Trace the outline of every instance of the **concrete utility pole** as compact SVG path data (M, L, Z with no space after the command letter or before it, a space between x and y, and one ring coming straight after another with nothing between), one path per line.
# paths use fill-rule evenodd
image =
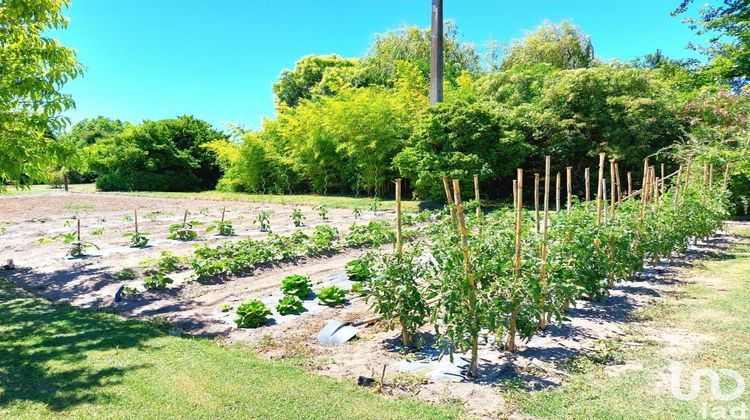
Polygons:
M434 105L439 102L443 101L443 4L443 0L432 0L431 39L430 74L430 104Z

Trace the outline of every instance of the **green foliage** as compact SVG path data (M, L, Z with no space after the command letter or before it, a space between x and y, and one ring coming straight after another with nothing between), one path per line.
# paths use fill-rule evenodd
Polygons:
M114 274L114 278L118 280L132 280L136 278L136 274L134 270L131 268L125 268L121 270Z
M302 212L300 208L295 208L292 210L291 217L292 219L295 227L300 227L304 226L304 224L303 220L306 218Z
M168 285L173 283L173 280L161 273L157 273L145 278L143 285L146 290L158 291L162 291L166 290Z
M149 241L148 237L142 233L136 232L125 234L126 237L130 237L131 247L138 248L142 248L146 247Z
M366 296L367 292L366 283L362 282L355 282L357 283L353 283L351 289L351 293L357 296Z
M516 40L506 47L500 66L501 69L505 70L518 66L536 65L542 63L560 69L571 69L591 67L595 62L594 51L590 36L583 33L581 29L566 21L557 24L546 22L520 40Z
M69 0L42 0L33 2L17 1L4 1L0 10L0 61L2 67L0 74L0 155L2 159L0 166L0 190L4 190L7 184L27 184L44 180L50 168L64 162L70 166L77 158L75 150L68 142L56 140L51 132L60 132L69 121L61 113L75 107L74 102L70 95L61 91L65 83L82 75L84 68L77 61L75 51L49 37L50 32L67 29L68 21L61 13L69 4Z
M312 293L312 282L308 276L300 275L291 275L282 280L281 289L284 294L294 296L302 300Z
M238 306L236 313L237 313L237 317L235 321L238 327L243 328L257 328L267 323L269 318L268 318L272 313L265 304L258 300L248 300Z
M320 303L327 306L334 307L343 305L345 302L345 291L337 286L332 285L327 287L322 288L317 292L317 296Z
M453 179L458 179L467 184L472 182L474 174L479 174L482 180L489 182L495 182L508 175L520 165L532 149L525 143L521 135L513 129L506 116L483 104L443 103L429 109L428 117L418 124L408 146L395 157L394 164L405 178L413 179L414 195L421 198L440 199L444 197L441 176L446 175Z
M79 258L87 255L86 249L99 249L98 246L90 242L83 241L79 239L76 239L70 242L71 246L68 252L68 255L74 258Z
M233 226L231 221L225 220L220 220L215 222L207 228L207 232L211 232L215 230L219 236L235 236L235 230Z
M202 145L225 138L223 134L211 128L209 124L190 116L182 116L178 118L156 121L147 121L140 125L127 127L123 132L114 136L102 138L86 149L89 168L98 173L97 188L107 191L189 191L214 187L220 176L220 172L214 153Z
M336 55L322 56L316 56L312 55L304 57L297 62L293 70L285 69L281 74L280 78L273 86L273 91L280 106L295 107L304 99L311 99L314 93L325 94L330 94L325 87L317 88L323 79L330 75L336 70L345 69L355 66L356 60L344 59Z
M328 207L324 205L321 205L317 207L318 213L322 221L327 221L328 219L329 210Z
M355 207L352 211L353 215L355 220L357 220L361 217L362 213L362 212L361 208L357 207Z
M288 315L292 314L297 315L301 314L304 310L303 303L301 299L295 295L286 295L277 303L276 310L282 315Z
M273 213L273 211L264 210L260 212L256 218L253 223L259 225L260 231L266 232L270 232L271 229L270 224L270 217Z
M195 240L199 237L197 233L192 227L201 223L197 221L185 221L187 222L174 224L170 225L168 229L170 233L167 237L169 239L184 241L191 241Z
M368 256L364 256L353 260L346 264L345 269L349 280L357 282L366 281L371 279L373 275L373 269L372 264Z

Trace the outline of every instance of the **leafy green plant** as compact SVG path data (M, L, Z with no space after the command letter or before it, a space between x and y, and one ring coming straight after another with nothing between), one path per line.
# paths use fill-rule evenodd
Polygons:
M237 316L235 321L238 327L243 328L257 328L267 323L272 312L270 310L266 305L259 300L249 300L239 305L236 312Z
M351 289L351 293L358 296L366 296L367 294L367 288L365 282L355 282L354 284L353 282Z
M118 280L132 280L136 278L136 274L134 270L131 268L125 268L121 270L114 274L114 278Z
M373 215L377 215L378 209L379 209L380 201L379 197L375 196L371 201L370 206L370 210L372 211Z
M224 312L229 312L233 309L232 308L231 304L228 303L224 303L220 305L220 311L226 313Z
M194 226L200 225L201 223L197 221L189 221L184 220L183 223L174 224L170 225L168 229L171 234L166 238L170 239L184 241L192 241L197 239L199 234L194 230ZM187 211L186 214L187 217Z
M345 269L349 280L357 282L369 280L372 278L372 264L366 256L364 256L353 260L346 264Z
M362 212L361 208L357 207L355 207L352 212L353 212L354 219L357 220L361 217L362 213Z
M297 315L301 314L304 310L303 304L302 300L298 297L294 295L285 295L278 303L276 307L277 310L280 314L285 315L293 314Z
M270 221L270 216L274 213L269 210L265 210L260 212L256 218L253 223L259 225L260 231L264 232L268 232L271 230Z
M71 247L67 253L72 257L77 258L82 257L86 255L86 250L93 248L98 250L99 248L98 246L92 243L79 240L76 240L71 243Z
M151 276L144 278L144 288L147 290L158 291L162 291L166 290L168 285L173 283L172 279L160 273L158 273Z
M325 287L321 289L317 292L317 296L320 303L324 305L332 307L344 305L346 299L345 298L346 292L342 289L334 285L330 285L332 286Z
M282 280L281 289L285 295L291 295L303 299L312 293L312 282L308 276L294 274Z
M321 220L326 221L328 220L329 209L324 205L319 205L317 208L319 216L320 216Z
M140 295L140 291L136 288L127 286L122 289L121 296L124 299L135 297L139 295Z
M225 220L214 221L214 223L208 227L206 231L209 232L216 231L219 236L235 236L235 230L233 226L231 221Z
M291 217L292 219L295 227L300 227L304 226L304 222L303 221L305 218L304 214L302 213L301 209L297 208L292 209Z
M90 232L90 235L95 236L99 236L104 234L105 230L105 228L103 227L95 227L97 228L93 228Z
M133 232L132 233L128 233L123 236L130 237L131 247L136 248L142 248L146 247L149 241L148 237L144 233Z

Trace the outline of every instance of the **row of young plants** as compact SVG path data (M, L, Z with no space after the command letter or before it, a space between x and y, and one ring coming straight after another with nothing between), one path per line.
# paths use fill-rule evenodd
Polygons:
M605 295L615 282L626 279L642 269L646 259L657 260L685 250L691 239L711 236L728 216L728 196L725 186L711 183L708 174L702 178L697 170L686 170L671 178L663 187L655 176L646 177L645 199L628 198L621 200L580 202L572 199L569 209L550 213L539 221L537 212L524 210L522 206L483 214L465 213L460 200L439 220L429 226L425 239L416 241L404 252L378 255L372 262L372 277L365 285L365 292L374 310L394 327L401 326L404 345L419 344L417 332L420 327L431 323L436 335L436 345L444 353L471 351L472 358L467 374L476 375L478 342L482 339L508 351L515 351L517 337L526 341L549 322L560 321L576 299L594 299Z

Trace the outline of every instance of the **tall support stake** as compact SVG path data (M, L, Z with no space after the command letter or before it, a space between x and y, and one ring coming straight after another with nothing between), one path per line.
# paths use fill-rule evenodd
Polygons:
M561 196L560 198L561 192L561 173L558 171L556 175L556 212L559 212L560 210Z
M518 198L517 193L518 193L517 188L517 180L514 179L512 183L513 193L513 205L515 210L517 207L518 202Z
M444 59L443 44L443 0L432 0L431 19L431 43L430 66L430 105L432 106L443 101L443 63Z
M566 171L567 203L566 202L567 210L568 212L572 210L572 171L573 167L572 166L568 166L567 168L566 166Z
M138 234L138 216L137 209L135 209L134 212L134 228L135 234Z
M546 305L547 273L546 261L547 262L548 245L549 207L550 173L551 174L551 156L545 156L545 177L544 200L544 211L543 234L541 249L540 286L541 286L540 301L541 310L540 327L543 330L546 326L546 313L545 309Z
M726 190L728 185L729 178L729 174L730 168L731 163L727 162L725 166L723 181L723 189Z
M539 197L540 177L539 173L534 173L534 204L535 214L536 232L539 233L540 231L540 220Z
M627 195L628 197L632 196L633 192L632 187L632 172L628 171L630 172L627 172L627 185L628 191Z
M622 196L622 186L620 177L619 166L617 162L615 162L615 170L617 189L617 201L618 203L622 202L623 197Z
M665 193L665 185L664 181L665 177L665 166L662 162L662 164L660 164L660 178L661 182L660 195L664 195Z
M517 192L516 219L515 242L514 265L514 283L512 293L512 301L515 301L516 294L520 288L521 276L521 250L522 244L521 240L522 230L522 214L523 210L522 201L523 177L523 169L518 168L517 171ZM516 349L515 339L516 335L516 327L518 312L518 308L514 305L512 309L507 341L506 349L513 353Z
M598 187L596 209L596 224L599 225L601 224L602 216L602 200L604 192L604 183L603 185L604 177L604 169L605 153L599 153L599 166L598 181L597 183Z
M453 197L451 193L450 182L447 176L444 175L442 178L448 206L451 218L455 222L457 222L454 207L454 202Z
M396 253L401 255L403 248L402 224L401 215L401 196L402 178L395 179L395 189L396 211ZM404 335L409 333L404 330Z
M474 188L475 198L477 206L476 209L476 214L477 222L481 227L481 220L482 214L480 201L479 184L479 178L478 174L475 174L473 179L474 181Z
M610 184L611 188L610 195L611 196L610 203L610 215L613 221L615 218L615 212L616 212L615 208L617 192L618 187L616 183L615 166L615 160L610 158Z
M648 193L648 186L647 188L648 181L649 169L648 158L644 158L643 178L641 190L641 198L643 201L647 200Z
M459 180L452 180L454 192L454 198L456 209L456 213L461 241L461 246L464 259L465 271L469 288L469 310L471 319L472 335L472 348L470 365L468 372L468 376L475 376L477 372L478 362L478 333L476 307L476 286L468 244L467 233L463 208L461 198Z
M590 168L588 167L586 168L585 169L585 201L588 202L590 201Z

